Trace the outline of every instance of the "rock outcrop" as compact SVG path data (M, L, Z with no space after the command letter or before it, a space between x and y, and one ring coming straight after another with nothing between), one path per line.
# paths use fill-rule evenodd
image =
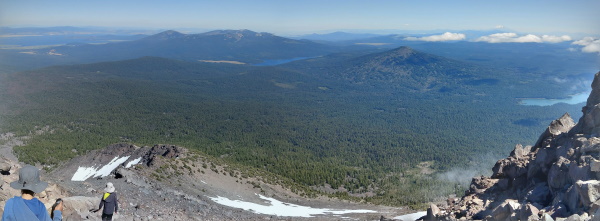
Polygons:
M507 158L499 160L493 168L491 177L474 177L464 197L452 206L440 207L437 214L429 214L423 219L432 220L600 220L600 72L595 75L592 85L592 91L585 105L582 109L583 115L576 125L568 113L556 120L552 121L533 146L527 146L517 145Z

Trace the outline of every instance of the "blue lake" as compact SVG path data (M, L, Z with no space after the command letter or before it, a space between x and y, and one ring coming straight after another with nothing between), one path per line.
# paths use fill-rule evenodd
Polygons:
M273 66L282 64L294 61L302 60L307 59L318 57L319 56L314 56L316 57L299 57L287 59L279 59L265 60L261 63L253 64L253 66Z
M534 98L528 98L520 99L519 104L523 105L534 106L549 106L560 103L573 104L577 104L586 102L589 95L589 92L584 92L586 93L581 93L569 96L569 98L561 99L556 99Z

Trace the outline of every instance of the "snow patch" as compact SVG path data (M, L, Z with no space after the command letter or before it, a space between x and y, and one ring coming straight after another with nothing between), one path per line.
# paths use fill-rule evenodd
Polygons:
M94 166L90 167L79 167L78 169L73 176L71 180L74 181L84 181L89 178L92 177L103 177L107 176L115 169L121 164L125 162L131 156L120 157L116 156L118 157L113 158L108 164L103 166L100 168Z
M237 200L232 200L221 196L213 197L208 197L215 202L224 205L236 208L240 208L246 210L254 212L254 213L271 215L293 217L313 217L316 215L323 215L328 214L337 215L353 213L375 213L378 211L368 210L344 210L320 208L315 208L286 203L282 202L278 200L260 195L258 195L262 200L269 201L265 205Z
M142 158L140 157L138 158L133 160L127 163L127 166L126 164L125 168L129 168L134 165L138 164L141 160Z

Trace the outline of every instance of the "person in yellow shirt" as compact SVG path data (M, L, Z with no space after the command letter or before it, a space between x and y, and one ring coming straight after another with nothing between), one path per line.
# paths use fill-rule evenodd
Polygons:
M98 211L102 210L102 220L105 221L110 221L112 220L112 216L118 212L118 200L114 185L110 182L108 182L105 189L104 190L105 192L102 197L100 202L99 207L96 211Z

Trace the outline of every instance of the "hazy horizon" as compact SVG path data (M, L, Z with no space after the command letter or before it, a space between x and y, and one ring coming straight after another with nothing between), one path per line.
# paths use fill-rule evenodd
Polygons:
M485 2L468 0L452 1L380 1L376 3L364 1L275 1L271 0L253 1L242 1L238 0L224 2L202 1L160 1L146 2L130 1L124 2L118 1L86 2L69 0L57 2L37 1L0 1L0 26L11 27L24 27L39 26L44 27L67 26L83 27L87 26L150 29L193 29L204 30L227 29L246 29L283 35L322 33L347 30L370 30L374 31L389 30L421 31L438 30L446 31L457 30L491 30L495 29L528 34L556 34L577 33L591 35L600 35L600 29L595 22L599 20L595 9L600 8L600 2L588 0L574 2L558 1L517 1Z

